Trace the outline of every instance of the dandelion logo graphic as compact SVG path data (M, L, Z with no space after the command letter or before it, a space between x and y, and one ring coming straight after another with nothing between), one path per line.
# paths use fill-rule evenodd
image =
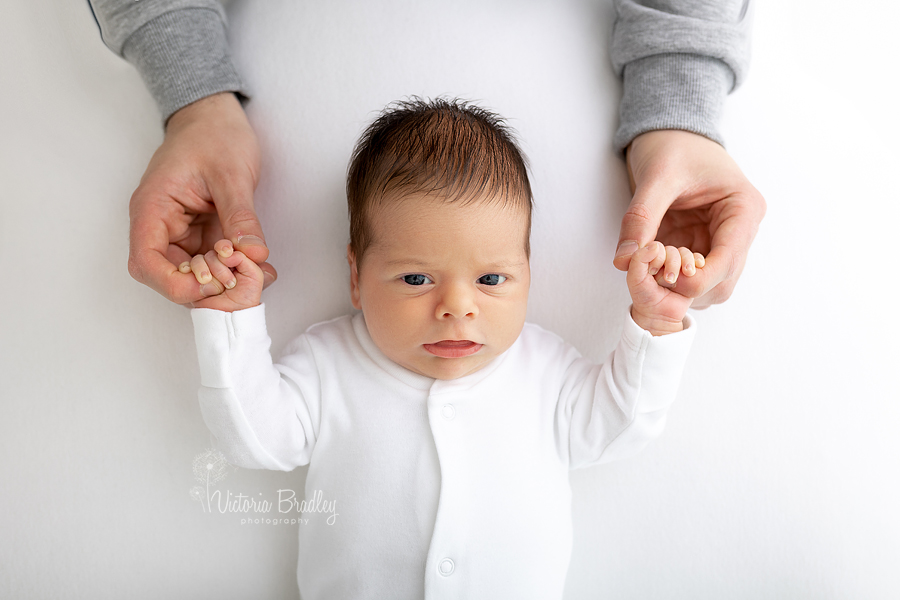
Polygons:
M193 461L193 472L195 480L205 486L194 486L190 491L190 496L201 503L204 512L211 512L209 488L223 480L233 468L226 460L223 454L219 451L210 449L196 456Z

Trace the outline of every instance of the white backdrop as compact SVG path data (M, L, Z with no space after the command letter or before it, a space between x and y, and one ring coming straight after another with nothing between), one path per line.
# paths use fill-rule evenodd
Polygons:
M898 7L878 0L768 2L756 6L753 61L748 81L728 100L723 126L729 149L770 206L735 295L724 305L696 314L701 329L664 436L635 459L573 473L576 542L565 598L900 598L900 552L900 396L896 387L899 293L896 259L898 128L895 112ZM0 248L3 264L0 382L0 598L295 598L296 526L242 523L242 519L278 517L277 505L264 514L206 512L188 492L196 486L192 463L210 444L196 401L198 373L188 312L132 280L127 273L128 200L162 135L156 108L133 68L104 48L86 2L5 3L0 29L0 202ZM510 118L531 158L536 199L530 320L559 333L596 360L611 351L628 298L624 277L610 261L628 195L624 164L610 146L621 88L611 70L607 51L613 8L604 0L454 2L452 11L435 2L236 2L230 8L234 57L254 92L247 111L262 143L264 166L256 203L281 279L264 294L276 350L311 323L349 311L344 250L347 239L342 179L354 140L384 104L404 96L446 94L474 99ZM238 470L209 489L274 501L280 488L302 492L306 472L274 473Z

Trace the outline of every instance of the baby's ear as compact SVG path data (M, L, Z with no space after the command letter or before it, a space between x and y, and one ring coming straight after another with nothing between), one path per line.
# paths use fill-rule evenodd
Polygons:
M350 269L350 283L351 301L354 308L361 310L360 294L359 287L359 280L358 265L355 254L352 249L352 245L348 244L347 249L347 258Z

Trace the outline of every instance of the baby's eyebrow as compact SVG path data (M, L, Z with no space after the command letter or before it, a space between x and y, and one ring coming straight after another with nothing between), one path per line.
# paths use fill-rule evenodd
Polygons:
M432 268L434 264L413 258L403 258L391 260L385 263L388 267L408 266L415 268ZM525 265L525 261L498 261L483 265L481 269L487 271L514 269L519 268Z
M502 262L490 263L484 267L488 270L503 270L519 268L525 265L525 262L521 261L510 261L506 262Z
M402 258L389 261L384 264L389 267L405 266L418 267L426 267L430 264L417 259Z

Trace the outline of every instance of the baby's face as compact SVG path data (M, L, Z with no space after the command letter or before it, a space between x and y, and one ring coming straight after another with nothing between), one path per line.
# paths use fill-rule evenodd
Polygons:
M387 357L407 369L435 379L453 379L473 373L509 348L519 336L524 324L530 280L530 267L525 248L527 232L527 208L479 199L469 204L411 195L377 210L370 222L373 239L360 264L350 255L352 300L354 306L363 311L368 330L374 342Z

